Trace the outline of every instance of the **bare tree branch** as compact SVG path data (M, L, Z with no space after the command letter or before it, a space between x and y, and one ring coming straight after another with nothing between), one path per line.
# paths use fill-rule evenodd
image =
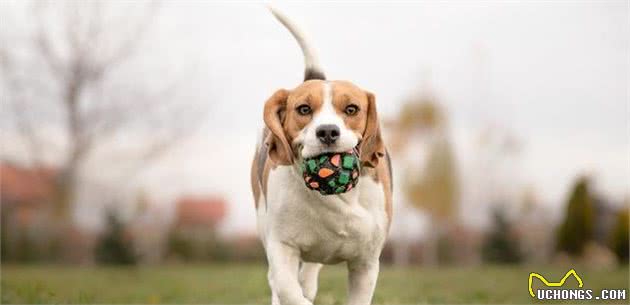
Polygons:
M137 50L137 45L141 42L141 38L145 35L160 6L160 1L151 1L146 10L144 16L140 18L140 20L135 28L128 32L129 34L119 45L117 49L113 51L111 55L99 62L97 62L94 73L103 74L109 69L132 56Z
M25 102L23 96L24 89L23 89L21 84L11 72L14 71L12 60L5 49L0 49L0 66L4 72L4 78L7 89L6 94L13 94L10 98L12 102L7 101L14 117L14 121L16 125L16 129L21 135L27 149L28 159L34 166L41 167L43 160L42 148L29 119L28 121L26 114L28 112L24 108ZM9 100L9 96L7 96L7 100Z
M177 98L176 92L189 78L189 74L168 84L160 90L152 89L156 84L130 86L116 82L116 78L129 77L123 69L134 64L130 59L141 50L141 43L151 26L160 3L151 0L142 10L140 17L116 20L116 24L108 24L104 7L112 2L89 1L49 5L43 2L35 2L30 11L36 22L30 46L35 52L31 66L36 67L40 60L44 62L49 73L25 68L25 64L18 62L12 63L5 51L0 53L1 67L7 74L8 89L14 97L13 111L20 136L30 143L29 148L34 159L40 159L44 150L37 138L39 117L32 115L38 103L56 107L62 114L59 124L67 143L64 152L65 160L59 164L57 184L60 210L67 212L77 187L79 172L84 162L101 149L112 149L116 134L132 134L138 137L140 146L117 155L132 166L126 166L127 175L132 176L186 138L202 122L194 115L204 115L199 111L193 112ZM49 84L54 84L58 90L54 95L35 87L29 88L27 78L13 77L16 70L46 78ZM112 167L121 166L122 162L111 162ZM24 95L25 90L34 94ZM48 103L52 100L59 103Z
M50 39L47 35L46 25L44 24L46 19L42 12L45 10L46 3L35 1L33 7L33 13L37 24L35 34L35 43L36 49L41 55L45 62L53 73L62 78L66 77L62 59L55 52L51 44Z

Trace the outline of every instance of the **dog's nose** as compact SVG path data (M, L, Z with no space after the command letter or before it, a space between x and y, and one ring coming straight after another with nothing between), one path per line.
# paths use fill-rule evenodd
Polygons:
M316 131L316 135L317 137L322 143L327 145L334 144L339 137L340 133L340 129L337 125L329 124L324 124L326 125L321 125L317 127Z

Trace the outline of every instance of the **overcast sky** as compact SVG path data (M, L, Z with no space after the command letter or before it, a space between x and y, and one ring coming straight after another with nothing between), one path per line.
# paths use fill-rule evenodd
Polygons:
M406 97L418 91L421 83L431 88L448 110L457 156L464 170L471 168L475 140L482 131L489 128L508 132L521 141L522 149L512 168L520 184L531 186L543 203L558 210L574 178L581 173L593 174L598 191L618 201L629 195L630 178L629 89L629 13L627 1L583 1L491 2L463 1L446 3L426 2L419 4L382 2L358 3L280 3L276 6L294 19L309 34L329 78L350 80L376 94L381 117L394 117ZM165 2L157 19L151 55L172 66L195 66L196 81L191 82L189 96L208 104L209 114L201 130L146 174L146 187L168 199L184 193L223 193L229 201L231 213L226 224L227 231L256 229L248 176L257 134L262 126L263 102L278 88L293 88L301 82L303 61L298 45L260 3Z

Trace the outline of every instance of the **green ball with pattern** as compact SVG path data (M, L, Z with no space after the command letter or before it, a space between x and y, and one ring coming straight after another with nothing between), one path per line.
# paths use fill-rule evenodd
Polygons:
M327 153L305 159L300 165L300 170L303 176L304 182L307 188L318 192L323 195L331 195L344 193L349 191L357 185L360 174L360 170L359 157L355 150L351 151L338 153Z

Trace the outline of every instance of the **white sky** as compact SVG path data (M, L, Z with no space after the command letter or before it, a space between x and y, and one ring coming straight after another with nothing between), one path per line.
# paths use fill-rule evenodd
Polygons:
M630 193L629 75L630 67L628 1L471 2L376 3L278 3L278 7L298 22L308 34L319 52L320 59L330 79L347 79L376 94L381 117L394 117L406 97L417 91L421 84L429 84L448 108L458 158L463 170L473 168L475 141L481 131L488 128L506 131L520 139L523 149L511 168L519 184L533 187L542 202L557 210L564 201L569 186L576 175L587 172L595 176L597 189L614 200L621 200ZM189 97L207 102L210 113L201 131L146 174L145 186L164 201L184 193L224 193L230 202L231 213L225 227L226 231L255 230L255 219L249 184L249 168L258 132L262 125L263 102L278 88L292 88L300 83L303 71L302 57L297 45L286 30L259 3L187 2L166 2L159 16L152 56L172 66L194 66L199 79L190 84ZM464 183L473 183L474 175L464 173Z

